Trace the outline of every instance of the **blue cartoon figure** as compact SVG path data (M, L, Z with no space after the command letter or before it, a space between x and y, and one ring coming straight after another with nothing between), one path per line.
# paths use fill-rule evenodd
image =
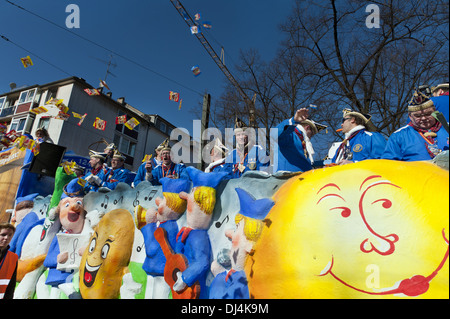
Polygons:
M181 192L185 192L189 191L191 181L182 179L163 178L159 181L162 183L163 198L155 198L156 207L151 207L145 214L146 225L140 229L144 237L146 256L143 266L143 270L147 273L146 299L168 299L170 292L170 287L164 280L164 271L166 259L160 245L154 235L155 230L159 228L164 229L166 237L170 246L175 248L176 236L179 230L177 221L186 209L186 200L180 198L178 194Z
M226 172L210 173L205 173L193 167L188 167L187 171L193 183L193 187L189 194L185 192L180 192L179 197L187 201L186 226L181 229L176 238L176 246L175 251L178 255L182 255L186 258L187 266L183 271L179 271L174 274L176 281L173 285L173 290L174 294L181 293L189 287L197 287L197 293L186 298L198 298L203 299L208 297L208 293L206 285L206 277L209 272L212 252L209 236L207 232L211 222L212 214L216 200L216 189L220 182L224 179L227 174Z
M244 268L247 257L252 251L254 245L259 238L265 225L264 219L275 203L271 199L265 198L256 200L254 197L241 188L236 188L240 203L240 210L235 216L236 229L226 231L225 235L232 241L232 247L230 253L231 265L231 269L227 270L221 267L215 260L211 266L213 274L217 273L210 286L209 299L249 299L249 293L246 276Z

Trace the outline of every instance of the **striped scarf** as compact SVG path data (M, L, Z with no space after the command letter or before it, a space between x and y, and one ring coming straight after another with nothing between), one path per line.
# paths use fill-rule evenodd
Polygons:
M336 157L336 162L339 157L341 152L344 152L347 145L348 140L349 141L356 136L359 132L364 131L364 129L360 130L358 130L354 132L348 137L343 140L340 145L336 152L337 156ZM345 159L347 158L343 158L341 159ZM344 156L343 154L342 158Z

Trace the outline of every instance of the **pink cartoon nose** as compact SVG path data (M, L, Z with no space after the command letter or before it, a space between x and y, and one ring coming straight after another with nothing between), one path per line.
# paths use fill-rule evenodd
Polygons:
M360 250L365 253L375 252L379 254L384 256L392 254L395 250L395 244L399 239L396 234L392 234L385 236L381 236L377 234L373 234L375 235L365 239L360 245Z

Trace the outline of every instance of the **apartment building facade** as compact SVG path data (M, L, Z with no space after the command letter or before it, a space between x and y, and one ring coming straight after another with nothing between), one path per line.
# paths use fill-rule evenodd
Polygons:
M37 129L42 127L46 129L54 143L63 146L80 156L88 157L89 149L102 151L106 144L98 143L103 139L109 143L114 142L122 154L126 156L125 167L136 172L145 154L152 154L157 146L168 137L175 127L170 122L155 114L146 114L126 103L125 98L113 99L111 93L96 95L89 95L83 90L95 88L80 77L70 77L42 85L36 85L19 88L12 88L10 92L0 94L0 123L8 124L8 131L14 130L23 134L28 133L34 136ZM51 99L62 99L64 104L68 106L70 117L65 120L55 118L60 110L45 103ZM135 118L141 123L132 130L121 124L116 124L116 117L127 114L127 119ZM92 125L97 117L106 122L105 130L99 130ZM42 105L49 111L39 114L35 114L29 111ZM72 111L82 115L86 114L83 123L79 125L80 119L73 116Z

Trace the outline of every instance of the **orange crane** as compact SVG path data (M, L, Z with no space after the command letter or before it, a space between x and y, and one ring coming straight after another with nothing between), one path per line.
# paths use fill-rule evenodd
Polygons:
M247 95L222 61L212 47L202 32L199 32L194 34L220 69L228 79L234 86L238 91L240 95L249 107L249 127L256 127L255 114L255 107L254 103ZM170 0L173 5L190 28L197 25L184 7L179 0Z

